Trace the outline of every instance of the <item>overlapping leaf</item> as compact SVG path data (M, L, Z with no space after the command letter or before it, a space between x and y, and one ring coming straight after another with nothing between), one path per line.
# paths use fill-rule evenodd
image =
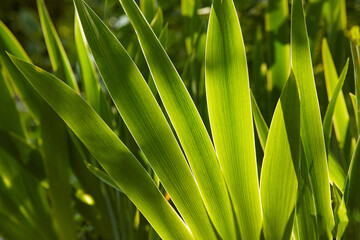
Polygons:
M316 209L319 233L319 236L331 238L331 233L334 226L334 220L331 205L329 178L322 125L319 106L315 84L308 39L303 8L302 4L302 0L293 0L291 23L291 45L292 67L295 77L298 83L301 101L301 135L312 185Z
M75 1L78 13L90 47L98 67L117 108L134 138L158 176L194 235L213 238L214 234L204 206L196 183L177 142L162 112L144 79L129 55L111 32L82 1ZM198 149L202 146L191 140L192 151L199 156ZM157 56L156 60L163 64L156 64L156 68L164 72L163 62ZM185 133L190 136L198 132L185 129ZM212 180L215 187L221 182L221 178ZM215 197L214 193L208 184L206 189ZM209 164L209 158L204 158L207 164ZM202 168L201 174L206 176ZM182 108L172 108L176 111ZM154 58L159 51L154 53ZM183 124L180 120L176 122ZM199 179L197 183L201 186ZM146 25L150 31L150 26ZM161 44L157 42L161 49ZM171 95L171 91L166 94ZM191 157L187 159L191 162ZM201 166L206 167L203 163ZM177 130L180 139L180 134Z
M270 128L265 150L261 174L260 188L263 213L263 231L266 239L289 239L292 231L293 222L295 214L295 206L297 198L297 172L299 168L300 151L300 101L298 93L298 89L294 78L290 77L285 86L282 94L276 108Z
M78 86L73 72L70 63L57 33L47 10L45 5L44 0L37 0L38 9L43 32L49 55L53 69L59 76L63 77L66 83L78 92L79 92Z
M55 77L37 67L12 56L12 60L39 93L59 115L73 131L107 172L125 193L134 203L163 238L170 239L174 238L185 239L192 239L192 235L180 218L167 202L158 189L150 177L137 160L126 147L88 104L75 92L71 88Z
M195 106L180 77L161 44L142 15L134 1L130 0L120 0L121 4L129 17L137 33L139 41L153 78L161 98L183 148L197 182L207 210L210 217L221 237L225 238L233 238L235 233L234 222L230 216L232 215L231 206L222 172L217 160L216 154L205 127ZM195 236L204 237L204 230L197 229L193 231ZM198 222L188 222L190 228L198 228ZM210 231L206 229L206 234Z

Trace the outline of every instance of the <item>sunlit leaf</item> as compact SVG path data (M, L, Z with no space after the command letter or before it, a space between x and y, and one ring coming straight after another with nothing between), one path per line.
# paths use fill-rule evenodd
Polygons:
M311 58L310 54L309 43L302 4L302 0L293 0L291 23L291 46L292 66L299 88L301 103L301 135L306 159L309 170L314 197L318 224L318 228L320 237L324 237L331 238L331 233L334 226L334 220L331 205L329 177L322 124L318 100L315 84Z
M80 139L105 170L139 209L163 238L170 239L174 238L185 239L192 239L192 235L180 218L167 202L158 189L150 177L137 160L120 140L103 121L97 114L79 95L63 82L52 75L33 65L25 62L15 57L11 57L12 60L39 93L59 115ZM152 198L152 202L147 200Z
M295 214L295 206L297 198L297 172L299 168L300 148L300 101L296 81L292 75L287 82L284 88L273 117L267 140L261 172L260 189L263 214L263 231L266 239L289 239L291 234L293 222Z

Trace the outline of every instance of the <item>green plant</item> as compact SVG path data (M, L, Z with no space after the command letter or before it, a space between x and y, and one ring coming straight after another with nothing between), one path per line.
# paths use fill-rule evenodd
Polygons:
M198 109L197 95L190 92L164 49L167 27L162 24L160 12L149 25L147 15L143 8L144 16L134 0L119 0L132 24L150 74L149 78L140 70L141 56L133 60L129 52L83 0L74 0L76 11L76 40L83 78L85 100L81 95L68 59L44 6L43 2L38 0L40 16L54 74L49 73L35 66L12 36L2 27L1 58L3 67L17 93L41 126L42 152L52 203L54 227L46 226L52 234L57 233L61 239L75 239L76 230L71 221L71 192L68 176L69 160L64 149L73 153L70 164L78 181L74 186L80 185L95 197L96 207L92 208L89 217L100 233L106 235L106 228L111 225L113 232L104 238L120 238L111 207L112 194L126 194L162 239L282 239L355 238L359 233L359 192L356 188L359 178L360 145L358 138L348 135L349 113L341 90L348 70L348 61L339 78L326 41L322 43L322 57L329 103L322 122L302 1L293 0L291 12L290 46L275 47L276 54L290 59L282 59L268 73L270 79L280 78L273 84L282 89L269 129L250 90L245 47L236 9L232 0L214 0L210 11L205 50L205 87L208 114ZM118 131L109 119L113 118L109 104L101 88L87 47L88 43L96 65L114 104L131 135L129 140L118 138ZM359 33L355 27L352 31L351 47L355 73L355 109L358 109L359 53ZM341 151L352 157L347 167L343 167L333 154L331 140L339 144ZM253 119L264 154L260 175L257 163ZM13 115L8 123L16 134L24 137L14 105ZM186 40L190 55L199 33L194 32ZM344 151L348 139L355 144ZM270 29L279 28L277 24L270 21ZM171 201L165 198L163 188L171 196ZM209 116L210 130L207 126L204 114ZM22 238L9 232L9 238ZM96 160L100 166L89 156L87 150ZM33 221L41 213L36 211ZM49 219L49 210L43 211ZM93 174L83 171L87 167ZM189 64L196 64L192 57ZM35 230L41 225L34 225ZM46 209L48 203L43 201Z

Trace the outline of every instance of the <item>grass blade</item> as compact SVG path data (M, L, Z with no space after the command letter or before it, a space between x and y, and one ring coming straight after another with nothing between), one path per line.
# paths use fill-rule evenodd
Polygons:
M78 55L84 87L84 91L87 102L98 112L99 110L99 96L100 86L96 74L95 67L90 58L90 53L86 39L82 31L79 20L77 14L75 17L75 39L76 47Z
M350 45L353 63L354 71L355 92L356 100L356 108L355 114L357 121L358 136L359 134L360 136L360 30L359 26L355 26L351 28L350 33Z
M240 228L241 238L246 239L259 239L262 221L254 139L253 122L251 108L248 72L245 51L240 25L234 4L232 0L215 0L211 10L207 37L205 66L207 99L211 128L217 153L230 193Z
M75 1L76 7L90 47L94 56L95 60L115 104L131 133L158 176L194 235L194 237L199 236L213 238L214 234L199 191L195 181L178 144L162 112L142 75L126 51L110 31L92 11L89 7L80 1ZM193 141L192 149L197 150L198 143ZM162 71L167 68L161 67Z
M254 120L255 125L258 135L261 146L264 151L265 149L266 143L269 129L262 115L258 105L252 91L251 92L251 97L252 109Z
M315 208L315 204L313 195L312 190L306 158L302 144L301 147L301 153L299 174L297 175L298 179L298 197L296 205L296 216L294 228L294 231L298 237L297 239L318 239L317 234L317 222ZM301 99L300 101L300 109L301 107Z
M116 184L112 178L106 173L89 163L86 163L86 167L98 178L103 182L120 192L123 192Z
M349 120L349 116L346 104L343 93L340 88L339 96L337 97L334 115L335 116L330 118L333 119L334 125L334 130L338 140L341 148L343 147L346 139L348 127ZM326 39L323 39L322 48L322 55L324 70L325 80L328 98L330 102L335 95L335 90L337 86L337 82L341 80L338 77L334 63L327 43ZM325 131L325 124L324 126L324 133Z
M175 68L171 62L160 42L142 15L134 1L130 0L120 0L121 4L129 17L138 35L138 38L160 96L181 143L197 182L206 207L209 215L221 237L226 238L234 238L235 231L233 218L228 217L232 215L230 202L225 183L220 167L218 163L215 151L205 127L199 114L185 86ZM199 231L196 235L204 237L204 231ZM192 224L199 224L200 223L188 223L192 230Z
M300 102L297 85L294 77L290 77L285 86L276 108L270 128L265 150L261 174L260 187L261 198L263 213L263 231L266 239L289 239L292 231L293 221L295 213L295 206L297 198L297 174L299 166L300 126Z
M356 109L356 97L353 93L349 93L349 94L351 101L354 112L355 118L356 123L358 123L358 117L356 111L357 107Z
M346 175L342 167L339 163L335 156L329 152L328 157L329 173L330 179L341 191L342 192L344 191L346 176Z
M191 234L179 217L167 202L150 177L137 160L109 127L103 121L97 114L79 95L63 82L52 75L33 65L12 56L12 60L39 93L59 115L84 144L105 170L114 180L124 192L134 203L149 221L162 238L169 239L177 238L182 239L192 239Z
M342 71L334 90L331 94L330 102L329 103L325 115L323 122L324 135L325 139L326 148L329 152L329 147L331 135L331 127L333 116L334 118L334 127L336 130L336 126L343 125L347 125L349 118L344 98L343 97L341 90L345 81L346 76L348 69L349 64L349 60L348 60ZM341 129L345 131L343 138L338 139L340 143L344 143L346 137L347 131L347 126L346 129ZM336 106L342 106L346 109L340 108ZM338 121L336 123L335 120L337 117ZM344 102L338 100L343 99ZM345 105L340 104L338 103L344 103ZM342 111L336 109L343 109ZM335 133L341 130L336 131L335 129ZM341 126L337 129L342 128ZM339 114L340 111L342 115Z
M302 0L293 0L292 10L291 39L291 44L292 66L299 88L301 99L301 135L304 147L305 153L313 190L320 236L323 237L332 238L332 230L334 226L334 220L331 205L329 178L323 132L319 106L313 72L306 26L305 21Z
M37 3L40 20L46 44L51 62L54 72L55 72L66 81L66 83L78 92L80 92L73 72L70 63L57 33L47 10L45 5L44 0L37 0Z
M40 117L40 111L43 101L36 91L32 88L30 84L13 64L7 55L5 51L7 51L12 54L26 61L31 62L30 58L28 56L15 37L5 25L0 20L0 59L3 66L6 74L12 81L12 85L15 89L16 93L28 108L34 118L38 121Z

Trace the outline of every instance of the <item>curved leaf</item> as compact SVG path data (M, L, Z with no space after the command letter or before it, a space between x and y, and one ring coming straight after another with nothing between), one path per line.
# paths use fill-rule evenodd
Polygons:
M28 56L20 44L15 37L5 25L0 20L0 59L6 73L9 78L11 79L16 92L20 98L28 108L35 120L39 121L41 109L44 102L30 84L19 71L12 63L8 56L6 55L6 51L26 61L31 62L30 58Z
M121 3L136 31L146 60L161 98L183 148L199 188L208 213L215 227L223 238L232 238L235 233L234 223L233 218L228 217L232 215L230 201L220 167L217 160L215 151L205 127L195 106L181 79L166 53L162 45L141 13L134 0L123 0ZM209 221L205 219L205 212L198 208L197 218L204 220L195 220L193 217L189 218L193 213L186 213L179 209L193 233L195 237L209 238L213 238L212 232L212 228ZM159 175L159 170L155 169L160 179L164 182L164 176ZM177 205L176 201L172 195L170 189L167 189ZM151 158L147 157L153 166ZM208 233L210 236L203 235Z
M91 50L93 54L99 70L104 80L112 98L118 110L138 145L141 149L171 197L177 208L188 225L195 237L200 236L211 238L215 237L214 233L203 203L201 197L197 184L189 168L174 135L152 93L137 67L123 47L111 32L89 7L80 1L74 1Z
M52 75L33 65L11 56L11 59L38 92L59 115L84 144L101 165L124 192L134 203L154 227L161 237L168 239L178 238L181 239L192 239L191 234L182 221L163 196L148 174L133 155L97 114L79 95L63 82Z

